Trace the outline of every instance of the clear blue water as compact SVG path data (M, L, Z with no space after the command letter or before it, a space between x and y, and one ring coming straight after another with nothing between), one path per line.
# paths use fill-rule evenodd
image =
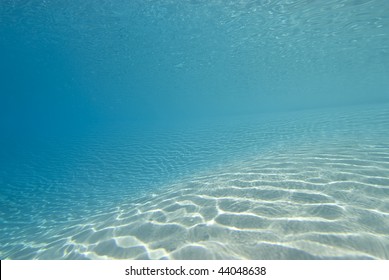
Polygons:
M389 259L389 2L384 0L307 1L303 0L190 0L74 1L66 2L1 0L0 8L0 259Z

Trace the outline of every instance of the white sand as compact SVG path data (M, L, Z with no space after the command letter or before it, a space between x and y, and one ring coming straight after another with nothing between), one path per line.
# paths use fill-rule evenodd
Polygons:
M360 258L389 259L389 178L381 176L389 170L389 157L388 149L374 146L356 147L349 142L342 143L336 142L324 148L319 143L296 147L287 151L265 155L260 158L252 157L217 170L213 170L179 183L164 187L158 192L121 206L110 213L97 215L80 224L69 224L68 231L57 233L57 239L63 241L45 245L34 257L41 258L144 259L260 259Z

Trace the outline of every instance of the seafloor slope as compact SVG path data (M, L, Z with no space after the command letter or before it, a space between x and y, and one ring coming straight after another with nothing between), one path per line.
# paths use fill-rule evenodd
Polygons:
M2 168L1 182L0 257L14 259L158 259L162 258L179 259L389 259L389 106L384 105L316 110L238 119L220 120L214 123L170 127L139 130L108 132L65 145L46 156L33 155L17 160Z

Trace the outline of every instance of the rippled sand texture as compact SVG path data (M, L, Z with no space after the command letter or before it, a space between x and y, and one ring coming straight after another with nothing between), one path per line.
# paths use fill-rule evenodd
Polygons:
M250 125L253 137L246 138L254 143L257 136L271 133L282 136L273 138L264 149L255 149L246 143L234 142L243 157L230 147L224 152L234 154L231 158L213 162L209 167L169 182L146 193L141 197L128 196L114 207L98 208L89 201L89 211L85 216L60 222L55 220L43 222L43 217L34 228L23 225L13 226L13 235L3 240L0 246L2 258L78 259L336 259L389 259L389 108L380 106L338 112L334 110L315 115L311 112L283 117L272 129L269 123L255 132ZM1 231L2 235L12 227L6 224ZM243 152L238 148L244 146L248 148Z

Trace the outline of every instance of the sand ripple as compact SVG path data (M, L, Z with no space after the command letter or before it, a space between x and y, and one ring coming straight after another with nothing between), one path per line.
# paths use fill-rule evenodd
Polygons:
M129 196L113 207L91 212L84 216L59 222L40 221L33 229L22 224L6 225L1 229L3 242L1 252L2 258L35 259L238 259L389 259L389 174L388 109L378 114L380 119L371 110L361 119L352 114L343 118L349 122L356 119L355 124L332 131L323 128L290 137L294 140L279 141L267 149L252 152L213 164L211 168L200 170L152 190L139 197ZM376 124L367 130L362 124L366 122Z

